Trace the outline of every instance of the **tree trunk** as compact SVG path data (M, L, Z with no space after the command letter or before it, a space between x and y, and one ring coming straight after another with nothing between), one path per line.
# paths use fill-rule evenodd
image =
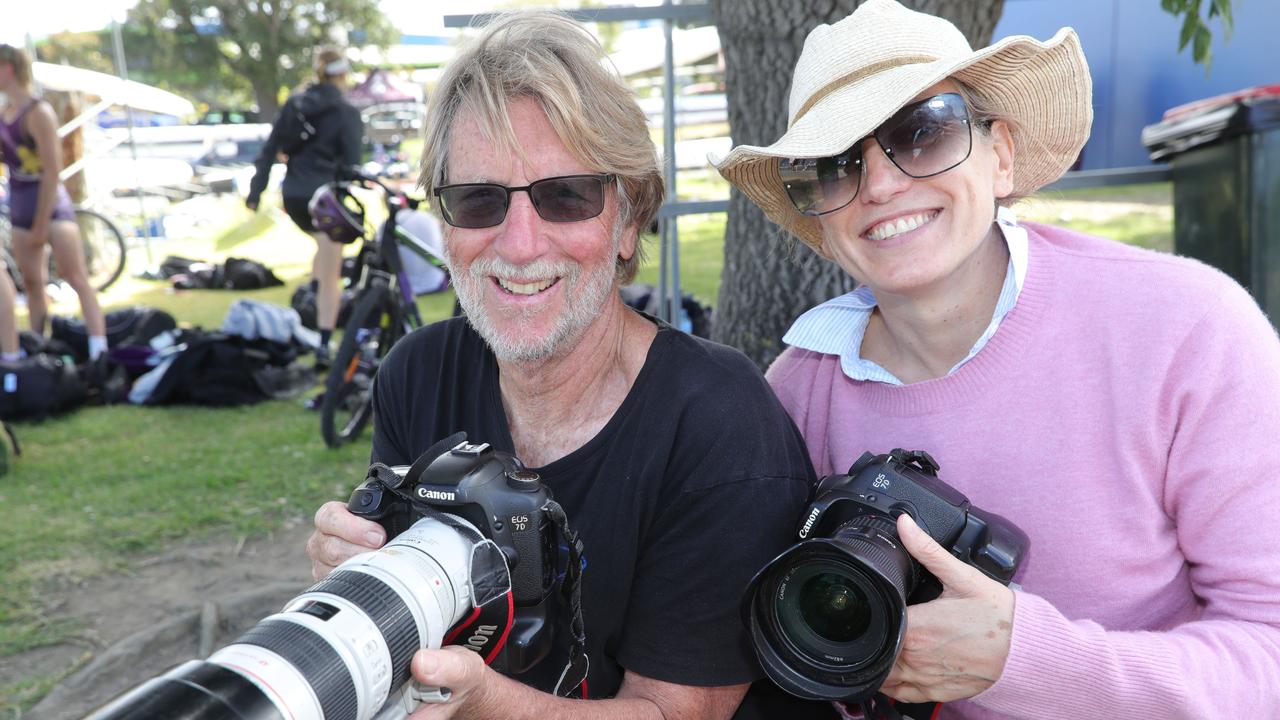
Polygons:
M735 189L731 194L724 248L724 259L713 333L716 340L739 348L764 369L783 349L781 338L794 319L806 309L851 290L855 284L836 264L827 262L803 244L776 228L748 198ZM818 24L835 22L851 14L862 0L711 0L712 12L724 53L727 103L732 144L768 146L786 131L790 78L808 32ZM1004 0L903 0L904 5L949 19L965 34L975 48L986 45L1003 9Z
M257 103L260 122L269 123L273 122L280 109L281 105L278 98L279 86L272 86L268 83L254 78L252 82Z

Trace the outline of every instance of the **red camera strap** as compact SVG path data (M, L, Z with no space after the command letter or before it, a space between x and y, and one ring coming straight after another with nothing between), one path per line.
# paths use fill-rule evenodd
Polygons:
M512 593L508 591L505 595L505 601L490 602L481 607L474 608L471 613L450 629L441 644L462 646L480 653L489 665L505 645L513 623L514 615L514 602Z

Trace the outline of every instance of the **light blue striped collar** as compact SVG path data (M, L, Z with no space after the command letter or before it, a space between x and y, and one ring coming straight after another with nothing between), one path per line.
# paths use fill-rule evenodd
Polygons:
M806 312L798 318L783 338L784 343L812 351L840 356L842 371L851 379L902 385L901 381L878 364L860 357L861 346L876 300L870 288L864 285L847 294L830 300ZM1010 260L999 298L990 323L965 358L951 368L948 374L953 374L980 351L995 333L1004 317L1015 305L1027 272L1028 240L1026 230L1019 225L1015 213L1007 208L1000 208L997 214L997 223L1008 246Z

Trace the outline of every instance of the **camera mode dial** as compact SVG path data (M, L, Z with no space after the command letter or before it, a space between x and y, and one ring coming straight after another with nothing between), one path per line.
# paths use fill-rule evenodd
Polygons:
M522 492L537 492L541 487L540 477L538 473L524 468L516 470L509 470L505 473L508 486L513 489Z

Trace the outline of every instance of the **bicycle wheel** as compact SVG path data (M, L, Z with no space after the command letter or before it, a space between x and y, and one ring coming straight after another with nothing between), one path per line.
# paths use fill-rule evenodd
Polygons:
M376 284L362 292L345 328L343 337L327 376L321 410L321 434L327 446L335 448L358 437L371 417L373 378L382 359L402 334L398 311L388 286Z
M99 293L112 285L123 273L126 259L126 246L124 237L115 224L108 218L94 211L82 208L75 208L75 217L80 233L84 251L85 267L90 283Z
M6 209L4 214L0 214L0 257L5 263L6 271L14 285L17 293L25 293L20 272L16 261L11 252L12 230Z

